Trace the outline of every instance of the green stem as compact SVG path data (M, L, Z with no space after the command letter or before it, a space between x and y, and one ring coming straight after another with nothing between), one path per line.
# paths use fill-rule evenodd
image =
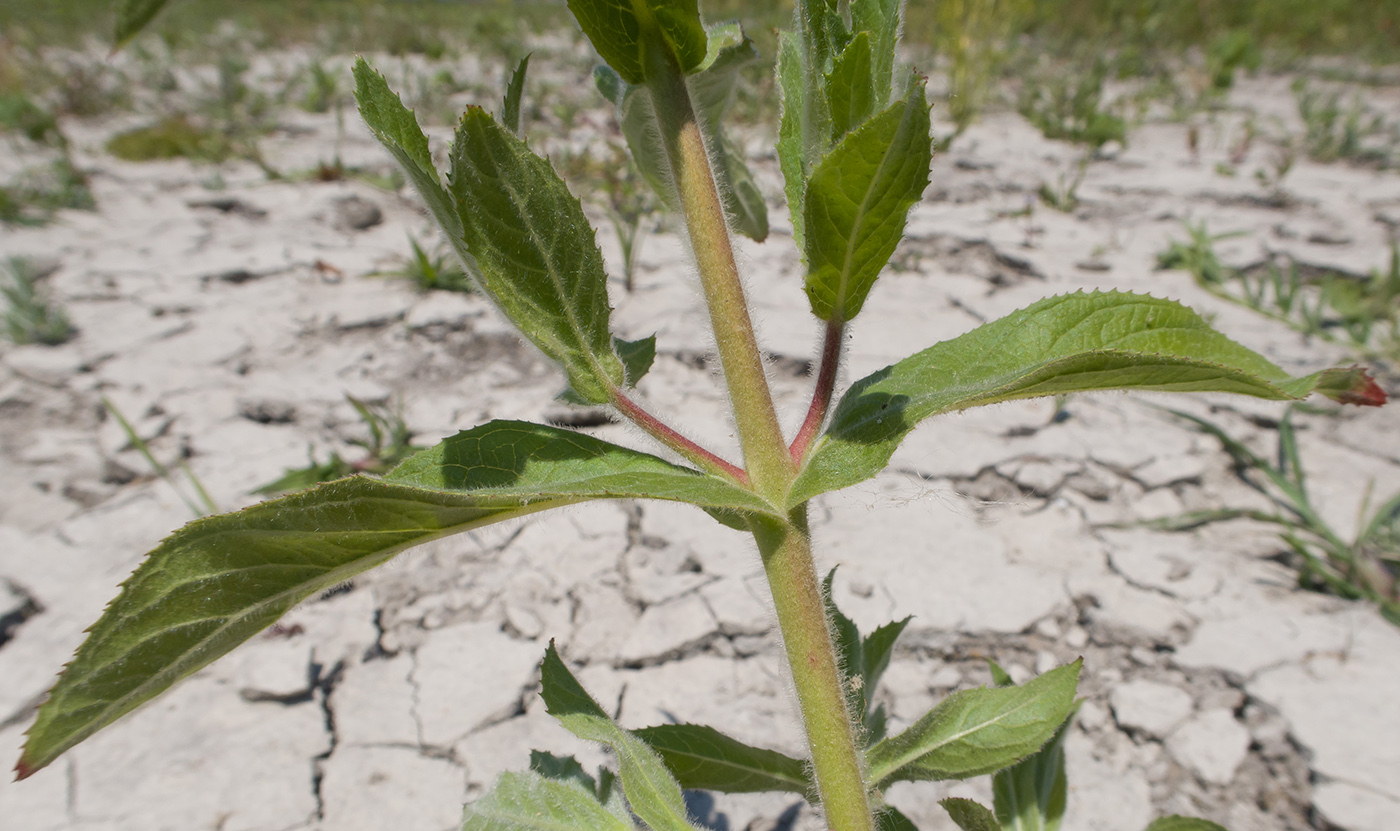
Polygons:
M780 428L731 244L727 222L702 135L684 76L670 54L659 49L650 51L653 62L648 83L700 277L732 406L745 464L757 493L780 505L795 474Z
M811 552L806 505L794 510L788 523L755 521L753 528L768 579L810 749L817 786L827 825L835 831L873 831L874 827L853 723L845 692L820 585Z

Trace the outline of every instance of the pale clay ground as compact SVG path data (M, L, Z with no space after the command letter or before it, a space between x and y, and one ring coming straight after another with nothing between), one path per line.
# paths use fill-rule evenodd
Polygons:
M1400 808L1400 636L1370 607L1296 590L1272 529L1238 521L1181 535L1101 526L1198 508L1263 504L1234 477L1215 442L1166 419L1152 405L1181 407L1272 447L1251 417L1277 418L1283 405L1238 397L1074 396L1060 424L1049 401L1017 403L939 420L917 430L873 482L816 500L814 520L821 569L839 565L834 599L864 627L914 614L881 693L899 730L950 690L987 682L984 657L995 657L1020 678L1084 655L1083 708L1069 739L1069 830L1136 831L1162 811L1206 815L1237 831L1320 829L1391 831ZM224 510L253 502L249 490L361 433L344 394L403 403L406 420L426 443L489 419L556 417L562 376L516 339L485 302L367 275L395 265L409 234L435 240L413 197L356 183L270 183L251 165L224 165L225 191L206 189L213 170L185 162L122 164L100 149L129 118L65 124L92 179L98 213L66 212L49 228L2 230L0 255L37 255L58 265L46 283L81 331L63 347L7 347L0 354L0 595L11 636L0 647L0 757L15 758L37 702L121 581L149 548L191 516L166 482L155 479L98 401L107 395L167 461L182 454ZM672 719L712 724L748 742L799 752L800 738L759 566L749 541L684 505L596 503L430 544L291 612L281 633L260 636L23 783L0 782L0 827L7 831L260 831L454 828L461 805L537 748L605 761L549 720L536 696L536 666L551 637L597 696L633 728ZM853 329L847 381L1049 294L1084 288L1132 289L1175 298L1213 315L1223 331L1299 374L1347 360L1347 354L1207 295L1183 273L1153 271L1154 257L1188 218L1248 234L1220 245L1230 263L1255 262L1269 249L1361 273L1383 264L1400 218L1397 174L1300 161L1284 182L1297 203L1286 211L1251 203L1262 146L1233 179L1215 174L1239 119L1204 126L1199 160L1189 155L1184 124L1149 123L1134 130L1125 151L1090 165L1077 213L1006 218L1069 167L1076 153L1007 112L990 114L935 162L931 188L910 217L908 238ZM615 327L624 337L658 334L660 355L641 393L700 440L734 454L693 277L676 235L660 232L644 241L635 294L614 285ZM739 245L774 387L789 428L804 411L817 324L807 311L768 138L750 141L776 226L768 243ZM1368 481L1378 497L1400 490L1400 429L1392 408L1298 417L1304 458L1322 512L1349 533ZM746 796L692 804L716 829L822 828L789 797ZM278 166L302 167L331 156L335 119L290 111L263 149ZM897 787L887 796L926 829L952 829L935 802L946 795L989 796L987 780ZM1242 80L1233 102L1292 118L1287 77ZM386 156L352 115L342 150L347 163L388 168ZM638 432L612 424L589 432L646 447ZM1370 92L1396 112L1394 87ZM599 232L606 255L617 261L612 232Z

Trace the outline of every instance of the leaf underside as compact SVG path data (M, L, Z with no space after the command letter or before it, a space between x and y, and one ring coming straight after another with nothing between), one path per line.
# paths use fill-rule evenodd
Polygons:
M1047 742L1070 714L1081 661L1077 661L1041 675L1019 687L966 689L950 695L903 733L876 744L866 753L870 779L882 787L897 781L959 779L993 772L1029 756Z
M466 431L410 458L381 480L355 476L228 514L194 521L163 541L124 584L49 695L28 738L18 769L24 777L54 760L59 754L264 629L301 601L387 561L406 548L439 537L553 507L599 498L656 498L683 501L731 511L764 511L764 504L753 495L722 480L572 431L522 422L497 421Z
M825 434L819 439L789 495L789 505L796 506L818 494L863 482L883 469L900 442L920 422L932 415L1010 400L1096 390L1125 389L1179 392L1228 392L1278 400L1299 400L1316 391L1344 403L1374 403L1385 396L1361 369L1331 369L1295 379L1259 355L1217 333L1198 314L1173 301L1120 292L1081 292L1048 298L956 338L938 344L856 382L838 404Z

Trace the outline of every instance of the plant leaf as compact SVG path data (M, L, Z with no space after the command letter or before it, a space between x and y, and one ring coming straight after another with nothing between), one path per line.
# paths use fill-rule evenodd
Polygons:
M888 623L879 627L863 640L861 653L862 663L861 672L864 679L863 687L868 697L872 695L889 664L895 643L912 619L907 616L901 620Z
M864 123L883 101L878 101L873 75L870 32L860 31L835 60L832 70L825 79L831 118L832 141L838 141L852 130Z
M1148 826L1144 831L1226 831L1225 827L1204 819L1183 817L1178 815L1174 815L1157 819Z
M608 744L618 757L621 783L632 811L653 831L698 831L688 820L680 787L658 755L639 737L619 727L588 694L568 669L551 641L541 667L542 695L548 712L568 730L581 738Z
M450 188L461 222L461 233L455 240L463 260L475 266L482 288L527 338L564 367L572 388L589 403L607 402L610 390L624 384L624 366L613 351L603 258L580 204L547 161L535 155L524 142L499 125L486 111L472 106L464 115L453 146Z
M869 779L883 787L896 781L963 778L993 772L1023 759L1047 743L1071 711L1081 660L1040 675L1020 687L972 689L952 694L900 735L884 740L867 751Z
M1315 390L1344 403L1368 397L1374 383L1362 369L1331 369L1294 379L1264 358L1217 333L1193 311L1172 301L1119 292L1078 293L1048 298L961 336L932 347L858 381L839 401L826 434L819 439L788 497L793 507L820 493L861 482L881 471L902 439L919 421L934 415L1007 400L1106 389L1233 392L1271 399L1302 399Z
M887 805L875 815L876 831L918 831L917 827L901 812L896 808Z
M491 790L464 809L462 831L634 831L634 826L620 802L609 806L600 803L595 793L578 782L551 778L532 772L504 772L497 779Z
M621 447L577 432L528 422L498 420L463 432L409 458L385 476L385 481L434 490L477 493L495 500L514 500L520 504L531 504L541 499L652 498L687 502L701 506L742 511L771 513L773 509L752 493L719 478L673 464L646 453Z
M799 251L805 251L804 207L803 203L811 160L806 151L808 125L816 116L816 104L812 99L816 94L808 89L800 37L792 32L779 32L777 64L777 77L781 95L781 111L776 149L780 168L784 177L784 190L793 227L794 240Z
M697 0L568 0L568 6L600 56L628 83L638 85L645 83L651 70L648 50L659 49L671 52L682 72L690 72L700 65L706 57L707 37L699 15Z
M196 520L163 541L124 584L50 692L29 735L17 769L21 779L48 764L61 753L269 626L297 603L389 560L402 550L428 540L586 498L581 496L527 499L436 492L354 476L228 514Z
M901 5L900 0L852 0L850 7L853 30L870 32L871 66L871 82L877 97L875 104L876 108L883 106L893 93L893 69L895 61L895 47L899 38Z
M145 28L167 4L167 0L120 0L116 5L116 22L114 30L113 47L114 51L120 49Z
M803 762L776 751L749 746L708 726L684 724L669 724L639 729L632 732L659 754L682 788L711 790L729 793L780 791L806 795L813 789Z
M921 81L911 87L909 95L846 136L813 170L804 199L807 268L806 289L813 313L823 320L850 320L858 314L874 282L903 235L908 209L920 199L928 180L931 158L929 114Z
M564 781L573 781L583 786L589 791L597 794L597 781L586 772L574 756L562 756L539 750L530 750L530 770L548 779Z
M962 831L1004 831L993 812L974 800L959 798L946 798L938 802Z
M994 807L997 819L1008 831L1059 831L1066 807L1067 789L1064 743L1068 728L1080 706L1076 703L1053 737L1035 754L1011 767L996 772L993 776Z
M755 496L725 481L571 431L526 423L496 421L462 433L409 458L382 480L352 477L235 512L190 523L160 544L124 585L49 695L31 732L18 768L23 777L46 765L64 751L262 630L299 602L386 561L411 545L533 512L589 499L652 496L741 511L764 510Z
M594 68L595 85L604 96L614 104L619 125L638 170L669 210L679 210L679 197L674 187L668 158L660 137L660 128L650 96L643 88L626 83L611 67L601 65Z
M524 85L531 55L527 53L519 62L513 71L503 100L501 118L503 125L512 133L523 138L522 128L521 107Z
M832 590L836 568L832 568L823 580L822 593L831 627L834 645L838 659L846 696L852 711L863 720L866 713L867 696L863 683L863 644L860 632L855 622L841 612L834 602Z
M414 113L406 108L381 75L369 66L363 58L357 58L353 71L356 85L355 94L362 117L373 133L400 165L447 237L460 250L461 222L451 195L444 188L431 156L427 139L417 122Z

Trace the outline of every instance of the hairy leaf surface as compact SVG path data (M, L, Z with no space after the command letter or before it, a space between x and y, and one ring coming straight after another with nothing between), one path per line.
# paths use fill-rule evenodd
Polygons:
M683 788L713 790L728 793L783 791L806 796L813 789L803 762L776 751L749 746L708 726L685 724L666 724L632 731L659 754Z
M646 453L621 447L574 431L521 421L495 421L460 433L405 460L385 477L386 481L435 490L468 492L496 499L512 499L522 504L550 498L657 498L733 510L772 513L772 507L748 491L719 478L677 465Z
M452 155L450 188L461 224L462 258L474 264L482 288L527 338L564 367L572 388L585 400L597 404L609 400L609 390L625 383L623 365L613 350L609 322L610 313L602 255L581 206L552 167L481 108L468 108L458 129Z
M895 63L895 48L898 41L901 23L901 0L852 0L850 7L853 31L869 31L872 59L871 82L877 96L876 109L888 102L893 90L893 70Z
M551 641L541 667L542 695L548 712L568 730L581 738L608 744L619 758L619 778L631 809L652 831L698 831L688 820L680 786L670 774L662 760L642 739L618 726L591 697L567 668Z
M1070 724L1079 707L1076 703L1065 721L1050 740L1035 754L1008 768L996 772L993 776L994 807L997 819L1006 831L1059 831L1066 807L1067 795L1064 742Z
M648 50L663 49L670 52L683 72L690 72L700 65L706 57L707 37L699 16L697 0L568 0L568 6L601 57L628 83L638 85L645 83L652 68Z
M879 100L873 77L870 32L858 32L836 60L832 69L825 78L831 117L832 140L837 141L864 122L884 101Z
M150 553L97 623L41 709L18 767L22 776L45 766L62 752L261 631L301 601L380 564L412 545L529 513L589 499L648 497L686 501L728 510L765 511L757 497L722 480L571 431L528 423L496 421L464 432L406 460L382 481L356 476L228 514L195 521L175 533Z
M899 781L958 779L993 772L1027 757L1047 742L1070 714L1081 662L1077 661L1041 675L1019 687L966 689L952 694L903 733L880 742L868 750L867 759L870 780L883 786Z
M1377 404L1385 397L1362 369L1332 369L1295 379L1262 357L1218 333L1193 311L1172 301L1121 292L1078 293L1048 298L961 336L936 345L856 382L840 401L825 435L819 439L788 499L794 506L820 493L861 482L882 470L899 443L919 422L933 415L1008 400L1095 390L1128 389L1183 392L1220 391L1280 400L1298 400L1315 391L1344 403Z
M912 86L909 95L846 136L813 170L804 201L807 269L806 289L813 312L822 319L850 320L858 314L874 282L902 237L909 208L919 200L928 181L931 158L929 114L922 83Z
M601 803L594 792L575 782L546 777L533 772L509 772L501 774L490 791L464 808L462 831L634 831L635 827L627 814L625 806L616 801L610 806Z
M584 498L494 499L432 491L354 476L229 514L196 520L163 541L123 585L41 707L17 768L21 777L31 774L77 743L260 632L301 601L382 563L414 544Z
M461 255L461 222L453 199L443 186L438 172L432 160L427 139L417 122L414 113L406 108L397 94L392 91L383 77L362 58L357 58L353 71L356 85L355 94L362 117L375 136L400 165L448 239Z

